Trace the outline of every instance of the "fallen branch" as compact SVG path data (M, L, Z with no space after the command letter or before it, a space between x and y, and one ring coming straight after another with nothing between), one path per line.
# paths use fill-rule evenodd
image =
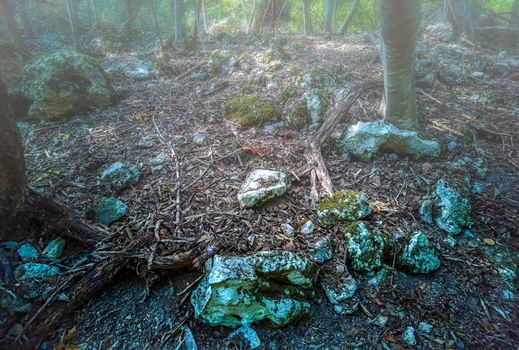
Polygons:
M367 91L382 86L382 81L369 81L352 89L338 107L323 124L311 138L307 144L305 152L305 157L310 168L312 176L316 175L326 196L332 196L334 188L323 158L321 150L322 145L335 129L338 123L344 119L348 114L350 109L360 96ZM319 194L316 181L312 181L311 196L312 206L317 203Z

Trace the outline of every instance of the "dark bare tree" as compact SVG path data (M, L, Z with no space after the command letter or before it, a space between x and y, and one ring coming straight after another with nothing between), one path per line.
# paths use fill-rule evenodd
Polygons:
M29 51L25 44L22 37L22 33L16 21L15 16L14 8L10 0L0 0L0 12L1 12L5 22L11 39L14 44L24 53L29 54Z
M354 0L351 8L341 28L340 33L342 35L346 35L346 34L351 23L357 11L360 4L360 0Z
M74 48L78 51L80 51L80 42L79 21L77 9L77 5L76 0L66 0L67 7L69 18L70 25L73 41Z
M466 38L472 41L475 39L475 34L472 9L468 0L444 0L443 5L443 10L445 17L450 24L452 28L454 38L457 38L463 34L467 37Z
M185 19L185 0L170 0L174 2L174 26L175 34L174 36L176 45L185 45L187 40L187 33Z
M303 6L304 26L304 34L308 36L309 35L311 35L313 31L311 19L311 15L310 0L303 0Z

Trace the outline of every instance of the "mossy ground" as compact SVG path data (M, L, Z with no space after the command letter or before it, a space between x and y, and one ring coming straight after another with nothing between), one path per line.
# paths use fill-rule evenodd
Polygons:
M245 127L249 127L261 125L273 120L275 117L275 105L270 101L266 101L264 102L260 101L259 97L254 95L250 95L246 96L240 96L234 97L225 104L223 108L223 114L224 118L228 119Z

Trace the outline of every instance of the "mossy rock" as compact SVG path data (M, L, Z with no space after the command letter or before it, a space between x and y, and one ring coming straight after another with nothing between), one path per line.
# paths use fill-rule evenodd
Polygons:
M0 43L0 75L4 83L9 86L16 84L21 82L23 67L25 63L25 58L16 46L10 43L2 42L4 43Z
M421 232L417 232L412 236L399 258L399 264L410 271L410 272L420 274L425 274L433 271L439 268L440 264L440 260L434 249L430 243L427 236Z
M234 97L225 104L223 108L223 117L237 123L245 127L251 127L260 125L268 122L274 119L275 115L275 105L270 101L262 102L256 95L249 95L245 96L240 96Z
M346 248L353 267L355 270L366 271L371 271L381 266L382 264L382 257L385 246L385 240L383 236L372 231L367 222L358 222L343 228L346 242Z
M64 50L49 54L26 66L23 72L23 91L25 96L33 101L29 111L30 117L49 119L62 117L84 112L93 107L103 108L111 104L113 99L113 90L104 72L92 57L69 50Z
M333 225L341 223L357 221L362 219L369 215L372 210L368 202L366 195L349 189L345 189L337 192L332 197L324 198L320 203L317 214L324 225Z
M287 102L283 110L283 118L287 127L295 129L300 130L305 128L311 124L310 112L304 102L298 99L293 99Z
M329 90L336 88L336 79L327 71L320 67L315 67L306 73L305 73L302 79L302 86L308 89Z
M313 124L317 124L326 118L332 104L330 100L325 93L324 90L319 89L310 89L304 92L302 98L306 103L308 111L309 109L311 119Z

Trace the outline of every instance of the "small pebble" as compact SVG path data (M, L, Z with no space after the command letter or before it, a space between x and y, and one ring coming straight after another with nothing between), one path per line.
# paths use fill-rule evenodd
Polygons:
M198 131L193 134L193 142L198 145L202 145L204 144L206 139L206 135L203 133Z
M430 324L426 322L420 322L419 324L419 328L420 332L427 334L431 333L433 329L433 326Z
M409 326L408 326L403 334L403 339L408 345L412 346L416 345L415 330L413 327Z
M284 235L288 236L289 237L293 237L294 235L295 230L290 224L284 223L285 224L281 224L281 229Z
M315 229L315 224L311 221L309 220L302 226L300 232L305 235L309 235L313 233Z

